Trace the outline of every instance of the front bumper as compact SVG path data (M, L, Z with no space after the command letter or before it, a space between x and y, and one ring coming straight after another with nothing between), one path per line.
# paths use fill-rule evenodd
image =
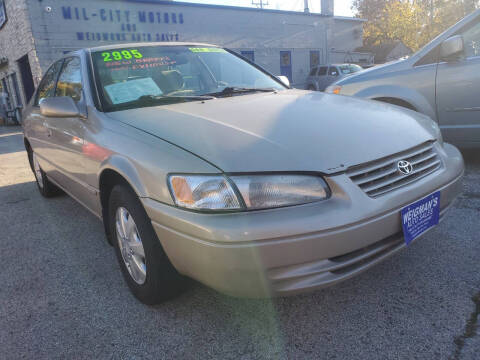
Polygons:
M441 191L441 215L443 216L457 196L461 193L464 168L463 158L455 147L446 143L443 149L439 148L443 166L436 172L408 185L377 198L370 198L344 174L337 175L326 178L332 191L332 197L324 202L271 210L229 214L205 214L186 211L148 199L143 199L143 203L158 236L169 258L178 271L224 293L236 296L259 297L294 294L327 286L354 276L405 247L401 226L400 212L403 207L436 191Z

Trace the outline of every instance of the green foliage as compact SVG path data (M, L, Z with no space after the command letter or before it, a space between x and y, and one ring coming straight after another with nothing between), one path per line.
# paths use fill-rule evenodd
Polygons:
M352 8L357 11L357 16L368 20L364 27L364 46L377 45L396 40L400 40L413 50L417 50L437 35L480 6L480 0L354 0Z

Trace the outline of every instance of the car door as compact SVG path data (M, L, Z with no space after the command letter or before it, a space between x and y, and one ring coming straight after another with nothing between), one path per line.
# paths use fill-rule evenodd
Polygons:
M307 78L306 83L307 81L307 86L306 88L308 89L313 86L316 90L316 76L318 71L318 67L315 67L311 68L309 75Z
M24 119L24 123L25 133L33 150L36 154L43 171L50 177L54 168L51 164L50 156L51 158L51 134L45 126L45 118L41 115L39 105L42 100L55 96L55 91L57 79L63 63L63 59L54 63L46 72L39 85L28 117Z
M480 22L478 19L457 33L462 35L464 40L464 56L452 61L438 63L436 88L437 96L436 101L439 123L446 141L461 145L469 145L480 144L480 102L479 98L480 90Z
M85 131L84 120L79 117L64 117L60 118L52 117L45 117L45 126L50 134L50 152L49 157L55 169L52 173L53 180L60 184L67 192L81 202L85 191L85 178L83 152L84 136ZM66 58L59 75L55 91L55 97L60 97L65 96L73 99L79 108L83 108L84 99L82 82L81 61L80 57L74 56L75 57Z
M327 86L326 83L326 79L328 71L328 67L326 66L321 66L319 69L317 76L317 90L322 91L324 91Z
M339 69L335 66L330 66L329 68L327 77L325 79L325 83L323 88L322 91L326 89L325 88L337 81L339 74Z

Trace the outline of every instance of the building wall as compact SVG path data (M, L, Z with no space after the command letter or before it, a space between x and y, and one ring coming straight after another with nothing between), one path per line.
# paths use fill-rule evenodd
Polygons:
M34 77L34 82L37 86L41 72L41 68L37 56L28 14L27 5L25 0L4 0L6 9L7 20L0 32L0 56L8 58L8 64L0 67L0 79L6 79L7 90L10 95L11 106L15 106L26 105L25 95L17 61L25 55L28 55L29 60L32 71L38 76ZM21 100L17 99L12 77L16 77Z
M349 38L352 33L348 24L358 26L358 21L341 21L341 25L334 25L343 33L338 37L332 38L332 31L333 18L319 15L280 11L174 3L167 1L117 0L57 0L48 4L34 0L27 0L41 69L44 71L50 63L66 52L80 48L112 43L139 41L186 41L211 43L237 50L253 50L255 54L255 62L276 75L280 75L280 51L291 51L292 59L292 75L294 84L303 84L310 68L310 51L318 51L321 55L320 62L325 63L328 59L326 49L332 46L331 41L344 47L354 49L358 40Z
M334 18L332 32L332 49L338 51L352 51L357 48L363 46L363 21L355 21L350 19L338 18Z

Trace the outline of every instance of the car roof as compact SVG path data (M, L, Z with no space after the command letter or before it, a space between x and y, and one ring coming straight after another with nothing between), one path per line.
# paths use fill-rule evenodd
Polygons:
M136 43L130 43L114 44L92 47L85 49L91 52L102 51L108 50L117 49L128 47L137 47L160 46L184 46L207 47L219 47L216 45L206 43L188 42L138 42Z

